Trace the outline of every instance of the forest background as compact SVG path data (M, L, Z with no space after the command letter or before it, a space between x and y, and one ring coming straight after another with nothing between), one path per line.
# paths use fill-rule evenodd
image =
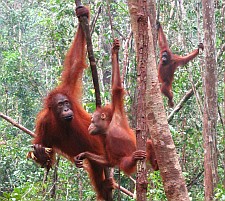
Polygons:
M42 107L42 101L48 92L58 84L62 69L65 54L70 45L77 27L78 22L74 14L74 2L65 0L37 1L8 1L2 0L0 4L0 67L0 112L10 117L33 132L37 113ZM47 183L43 184L44 170L32 162L26 159L27 152L31 150L31 137L4 120L0 118L0 199L7 200L94 200L95 194L91 187L86 173L78 168L60 156L58 167L50 172ZM194 200L199 201L204 200L203 167L204 153L202 131L203 130L202 115L203 103L202 76L204 69L201 64L203 56L199 56L185 66L180 68L176 71L173 86L175 106L196 83L197 89L194 95L186 101L182 109L169 122L170 128L179 158L190 196ZM173 52L179 54L184 54L190 52L197 47L198 43L203 41L203 21L201 11L201 1L194 0L184 1L170 0L172 1L157 1L157 8L160 12L160 21L167 36L168 41ZM131 34L130 18L127 3L123 1L110 1L110 6L115 36L121 40L120 65L126 91L125 106L132 126L134 126L136 95L136 66L134 40ZM96 22L93 26L92 38L99 75L102 99L104 103L110 101L110 84L111 74L110 51L113 38L109 21L107 1L81 1L85 4L90 4L91 14L91 22L96 17ZM225 165L224 152L225 143L224 124L224 47L225 42L224 23L224 4L221 0L217 0L215 4L216 39L218 80L218 120L217 129L218 167L219 181L215 193L215 198L225 201L225 190L223 186ZM92 113L95 108L95 99L90 69L87 69L83 78L84 89L83 104L88 112ZM150 188L151 200L166 200L159 172L149 174ZM121 185L133 192L134 186L133 181L121 173ZM163 100L168 117L174 109L168 108L166 99ZM57 171L56 191L52 199L52 188ZM122 194L122 200L133 200ZM118 179L118 169L114 176ZM128 63L124 62L128 55ZM118 196L117 190L114 196Z

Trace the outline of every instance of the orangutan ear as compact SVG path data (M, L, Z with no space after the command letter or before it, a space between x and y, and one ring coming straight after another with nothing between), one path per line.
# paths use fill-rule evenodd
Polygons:
M106 114L105 113L101 113L101 119L104 120L106 119Z

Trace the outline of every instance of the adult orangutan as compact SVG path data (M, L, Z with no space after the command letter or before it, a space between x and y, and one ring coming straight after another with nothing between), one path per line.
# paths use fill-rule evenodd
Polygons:
M104 154L104 149L99 136L91 136L88 132L88 128L91 122L90 116L83 108L80 101L82 93L81 87L82 85L81 79L83 71L86 67L86 42L84 33L83 33L81 25L79 24L78 29L71 47L67 53L64 63L64 71L63 71L60 85L51 91L46 98L44 103L44 107L37 116L36 127L35 132L36 136L33 141L34 147L34 151L28 153L28 158L32 158L43 167L51 168L54 162L54 153L56 152L63 155L74 163L74 157L80 153L87 151L100 155ZM93 185L97 193L97 198L107 200L107 189L105 187L105 178L103 170L103 166L91 160L87 169ZM85 7L79 7L76 11L77 16L89 16L89 10Z
M172 53L168 45L165 34L164 33L161 25L158 21L157 23L158 35L158 39L160 51L160 60L158 70L158 75L159 81L161 84L161 91L168 99L168 103L170 107L174 107L173 96L172 87L172 83L174 79L174 73L178 66L182 66L186 64L193 59L199 54L199 49L204 49L204 47L202 43L199 44L197 49L185 56L180 56Z
M129 126L128 120L124 111L123 98L124 94L124 90L121 83L120 73L118 60L119 42L116 38L112 48L112 104L106 106L102 108L97 108L97 110L93 113L90 126L89 127L89 133L92 135L101 135L104 137L105 155L97 155L93 153L87 151L78 155L75 159L75 163L77 167L82 168L83 166L83 159L87 159L91 161L96 162L102 165L112 167L117 166L128 175L132 174L136 169L136 162L139 160L144 160L146 157L146 152L142 150L136 150L136 139L135 135L133 131ZM152 147L152 143L150 141L148 145ZM149 152L148 159L152 158ZM156 160L150 160L156 163Z

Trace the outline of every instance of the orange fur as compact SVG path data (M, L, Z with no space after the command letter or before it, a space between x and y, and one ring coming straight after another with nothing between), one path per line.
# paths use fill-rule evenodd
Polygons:
M174 106L173 100L172 83L174 79L174 74L178 66L182 66L186 64L190 61L194 59L199 53L199 49L200 48L204 49L203 44L199 44L199 47L199 48L194 50L194 51L190 53L186 56L180 56L172 53L169 47L167 42L166 37L161 26L159 22L157 22L158 30L158 37L160 52L160 60L158 70L158 75L159 81L161 84L161 91L168 99L168 103L170 107ZM168 57L167 63L165 65L162 60L162 55L166 50Z
M124 90L122 86L121 81L119 69L118 56L119 47L118 40L115 40L113 45L112 52L112 104L106 106L102 108L97 108L96 112L92 116L92 121L89 130L92 135L98 134L103 136L104 140L105 154L101 156L88 152L82 153L77 156L75 160L76 167L81 167L82 160L86 158L99 164L112 167L117 166L128 175L132 174L136 169L136 164L137 160L143 160L146 156L146 152L142 150L137 150L136 145L136 138L135 134L131 128L130 128L128 120L124 110L124 103L123 99L124 95ZM148 153L149 158L151 158L151 153L155 150L151 149Z
M64 155L74 163L74 156L85 151L89 151L99 155L104 154L104 149L99 136L91 136L88 132L88 127L91 121L90 116L83 108L80 102L82 91L82 84L81 79L84 68L86 68L86 47L85 49L86 41L80 24L78 30L71 47L66 55L64 65L64 71L63 71L60 85L51 91L45 100L44 107L37 117L36 126L36 131L35 129L36 136L33 142L35 144L39 144L45 147L51 147L54 151ZM103 166L100 165L93 162L90 162L87 168L90 178L97 194L98 199L104 199L107 197L107 193L104 189L104 182L105 178L103 172ZM74 118L69 122L59 121L54 112L55 98L57 94L62 94L67 97L72 106L72 110L74 113ZM86 12L90 12L83 10Z

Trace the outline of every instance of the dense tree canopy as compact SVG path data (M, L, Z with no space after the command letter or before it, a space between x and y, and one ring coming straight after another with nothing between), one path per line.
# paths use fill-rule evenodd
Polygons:
M42 107L42 101L46 94L57 85L61 74L65 53L69 47L78 23L74 13L74 2L66 0L38 1L8 1L2 0L0 4L0 44L0 112L9 116L22 125L33 131L37 114ZM202 89L202 78L204 70L203 59L205 55L201 55L183 67L179 68L176 72L173 87L175 106L179 103L188 91L194 86L194 93L184 104L181 110L173 115L169 122L169 126L175 143L182 169L190 196L194 200L204 200L203 166L204 160L203 138L202 134L203 126L202 120L204 93ZM11 200L32 200L35 196L35 200L50 200L54 174L54 168L49 174L47 183L43 185L44 170L37 166L32 161L26 160L26 154L31 148L31 137L0 118L0 168L0 200L5 198ZM185 1L166 1L156 1L159 19L164 28L171 49L174 53L182 55L189 52L197 47L198 43L204 41L202 11L202 6L200 2L195 0ZM124 87L126 91L125 108L129 117L131 127L135 128L134 119L136 115L134 108L136 101L136 67L134 37L131 37L131 26L127 3L119 0L110 2L110 11L112 19L114 35L121 40L120 63ZM111 61L110 56L111 44L113 40L109 17L109 12L106 1L83 1L83 3L90 3L93 46L98 69L102 100L103 104L110 100ZM218 185L215 190L215 197L219 200L225 200L224 177L224 149L225 145L224 138L224 44L224 4L221 0L217 0L215 6L216 40L215 38L218 76L218 101L217 143L218 153L218 174L219 178ZM90 200L96 198L91 186L86 173L78 169L64 158L60 158L57 172L58 176L56 192L56 200ZM95 99L90 69L87 69L83 78L84 88L83 102L85 109L91 113L95 108ZM148 174L150 185L148 193L152 200L166 200L159 172ZM121 173L121 185L131 191L134 191L134 182ZM166 112L169 117L173 109L167 107L167 101L164 97ZM123 200L133 200L125 195L121 195ZM118 179L119 170L115 169L115 178ZM124 61L128 55L128 63ZM113 196L118 196L118 190Z

